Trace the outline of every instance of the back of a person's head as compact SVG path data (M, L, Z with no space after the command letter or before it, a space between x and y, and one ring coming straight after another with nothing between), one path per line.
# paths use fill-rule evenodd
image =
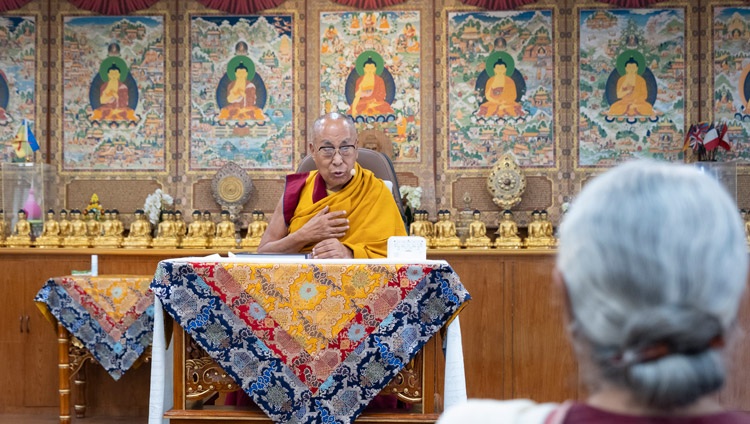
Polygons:
M572 204L561 225L557 266L563 277L570 300L575 342L594 364L597 377L627 389L640 404L667 411L687 405L723 386L725 373L719 347L735 319L746 280L748 265L746 240L736 205L718 182L691 166L649 161L635 161L620 166L596 178L586 186Z

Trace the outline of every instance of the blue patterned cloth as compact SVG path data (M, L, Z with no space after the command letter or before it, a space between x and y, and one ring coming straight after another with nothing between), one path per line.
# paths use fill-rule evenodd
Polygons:
M420 267L432 267L423 276L376 326L333 370L320 386L313 389L303 382L295 371L271 347L271 342L264 339L268 332L257 334L232 309L201 275L207 275L205 268L211 266L210 262L193 263L174 261L164 261L159 264L151 289L163 304L164 308L182 327L243 389L275 423L351 423L368 404L413 357L432 336L451 318L470 297L452 268L443 261L431 261ZM390 275L405 275L409 266L385 265L395 268ZM396 267L403 267L401 274Z

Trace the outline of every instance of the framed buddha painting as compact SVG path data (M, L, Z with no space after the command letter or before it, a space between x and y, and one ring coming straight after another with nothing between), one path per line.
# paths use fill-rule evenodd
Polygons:
M641 9L620 9L590 8L584 5L574 8L577 42L574 55L579 60L574 79L577 85L576 150L576 165L580 168L607 168L630 158L650 158L674 161L683 159L683 137L685 125L692 120L690 109L685 104L692 98L690 61L685 57L692 47L691 37L686 37L687 6L682 6Z
M707 113L706 121L713 122L721 121L727 124L726 139L731 143L731 150L722 153L724 160L750 160L750 145L745 142L750 136L750 57L746 54L750 48L750 9L745 2L729 2L713 3L706 11L710 21L710 31L706 32L707 54L703 69L708 76L704 97L707 101L706 107Z
M10 141L2 144L0 152L0 162L28 161L32 158L32 154L23 142L14 140L25 140L24 136L16 139L16 134L25 130L25 122L29 123L30 129L35 132L38 139L41 135L37 125L37 105L42 104L37 97L37 86L41 64L38 60L38 15L30 14L8 15L0 17L0 80L0 139Z
M296 79L294 62L295 48L296 15L292 12L279 12L260 15L234 16L189 13L189 42L184 44L188 67L183 70L189 81L189 88L181 96L181 101L190 112L186 125L189 136L189 151L188 172L215 171L230 160L243 168L264 171L292 170L295 165L295 105L294 84Z
M166 15L95 16L72 13L62 15L60 29L62 71L60 75L61 128L60 147L61 156L60 164L61 172L151 173L156 172L167 172L167 128L171 119L168 113L166 88L170 74L166 71L167 54L166 41L168 37Z

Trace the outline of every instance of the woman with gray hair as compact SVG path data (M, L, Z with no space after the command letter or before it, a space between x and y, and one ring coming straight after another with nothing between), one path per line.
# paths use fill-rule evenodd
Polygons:
M693 167L650 161L634 161L618 167L597 178L585 187L567 213L560 228L559 248L554 279L563 288L568 308L569 334L590 393L584 403L536 404L527 400L503 401L473 400L449 410L439 419L438 424L477 422L488 423L692 423L750 423L750 415L724 411L713 395L724 383L726 375L720 351L732 329L747 280L748 250L736 205L719 183Z

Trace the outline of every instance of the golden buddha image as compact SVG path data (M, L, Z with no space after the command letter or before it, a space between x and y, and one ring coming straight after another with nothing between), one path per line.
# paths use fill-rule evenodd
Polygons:
M108 247L117 248L122 246L123 239L122 232L122 224L116 216L113 210L106 210L102 213L101 220L101 234L93 239L92 243L96 247Z
M163 213L163 218L157 227L157 235L152 241L152 246L162 248L176 248L180 242L177 233L177 228L175 224L175 215L173 211L167 211Z
M151 231L151 224L147 219L143 210L137 209L134 213L134 220L130 225L129 232L123 243L123 247L128 248L146 248L151 247L152 242Z
M395 85L392 76L384 66L384 60L380 54L371 49L360 54L356 61L356 65L346 82L346 96L351 108L346 112L358 122L389 122L395 120L396 116L391 104L395 96Z
M234 222L232 222L230 214L227 210L222 210L220 216L220 221L216 226L216 234L211 246L215 248L235 249L237 246L237 241L235 231L236 228Z
M524 241L525 247L532 248L539 247L544 248L548 248L556 246L557 242L553 234L553 228L551 223L547 218L547 212L544 210L534 210L532 213L532 222L529 223L528 230L528 236Z
M32 243L31 234L31 225L27 219L27 214L24 209L20 209L17 214L17 220L13 227L12 233L6 240L6 245L9 247L30 247Z
M43 224L42 233L35 241L35 246L42 248L56 248L61 246L62 242L62 238L60 234L60 224L55 218L55 210L49 209Z
M441 249L457 249L460 247L461 243L460 239L456 236L456 228L455 223L451 219L451 212L448 210L442 210L438 212L438 220L434 225L434 247Z
M91 241L88 235L88 229L85 221L83 221L81 211L78 209L74 209L70 211L71 220L70 223L70 234L63 239L63 243L64 247L83 248L90 247Z
M480 104L479 108L475 113L477 117L492 118L515 118L523 116L525 113L521 105L520 101L526 90L522 75L515 69L515 62L509 53L502 51L495 51L488 56L485 62L485 70L477 77L476 89L485 100Z
M186 248L208 248L208 239L205 234L204 226L201 217L201 213L199 210L195 210L192 214L192 220L187 229L187 235L182 239L181 247Z
M609 110L601 112L609 123L616 120L632 123L649 120L654 121L658 120L659 113L653 107L657 94L656 80L650 70L646 65L645 59L641 53L635 50L627 50L618 56L615 70L611 74L606 84L605 93L606 99L610 104Z
M248 226L247 236L242 240L241 245L244 248L257 248L264 233L268 226L268 223L265 219L264 211L256 210L252 214L253 221Z
M495 247L503 249L519 249L522 245L522 240L518 233L518 228L516 223L514 220L512 211L506 209L503 211L501 220L498 224L498 229L496 233L497 236L494 243Z
M465 242L465 247L473 249L488 249L492 244L490 239L486 234L486 225L481 219L481 212L478 210L473 210L473 219L468 228L468 236Z

